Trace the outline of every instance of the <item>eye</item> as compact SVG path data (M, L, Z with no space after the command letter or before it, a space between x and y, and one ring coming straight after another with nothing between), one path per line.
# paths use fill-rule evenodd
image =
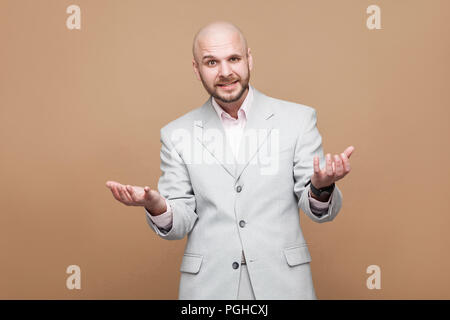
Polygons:
M235 61L239 61L239 58L237 57L233 57L231 58L230 59L230 60Z
M215 64L215 60L210 60L206 63L211 66L212 65L211 62L214 62Z

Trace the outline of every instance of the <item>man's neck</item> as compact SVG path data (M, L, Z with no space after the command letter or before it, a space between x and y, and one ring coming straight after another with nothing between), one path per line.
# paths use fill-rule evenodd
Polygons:
M249 90L249 88L247 88L239 100L232 102L228 103L221 101L219 101L214 98L218 105L234 118L237 119L238 117L238 112L248 94Z

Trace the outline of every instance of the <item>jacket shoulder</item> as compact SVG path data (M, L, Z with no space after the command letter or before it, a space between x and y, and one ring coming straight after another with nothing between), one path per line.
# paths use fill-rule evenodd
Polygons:
M295 127L299 127L299 123L301 124L309 122L314 122L316 115L316 109L311 106L296 102L280 99L272 97L266 96L266 99L269 99L271 103L273 109L279 122L287 126L291 125Z
M315 108L311 106L296 102L270 97L267 97L272 100L274 107L275 105L275 110L283 114L284 113L288 114L292 116L293 115L305 116L316 112Z

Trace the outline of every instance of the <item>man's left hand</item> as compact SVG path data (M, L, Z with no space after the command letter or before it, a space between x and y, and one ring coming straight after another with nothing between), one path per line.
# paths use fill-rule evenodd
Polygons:
M353 146L349 146L344 152L339 155L334 155L333 159L330 153L326 154L326 167L322 170L320 169L319 158L318 156L314 156L313 160L314 166L314 173L311 179L311 183L314 187L320 189L329 186L335 182L341 179L345 176L350 172L350 164L349 159L355 148Z

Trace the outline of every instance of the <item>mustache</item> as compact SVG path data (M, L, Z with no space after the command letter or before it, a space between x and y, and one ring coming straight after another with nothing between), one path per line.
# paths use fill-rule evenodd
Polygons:
M216 84L219 85L220 85L232 83L240 80L238 79L232 79L228 80L224 80Z

